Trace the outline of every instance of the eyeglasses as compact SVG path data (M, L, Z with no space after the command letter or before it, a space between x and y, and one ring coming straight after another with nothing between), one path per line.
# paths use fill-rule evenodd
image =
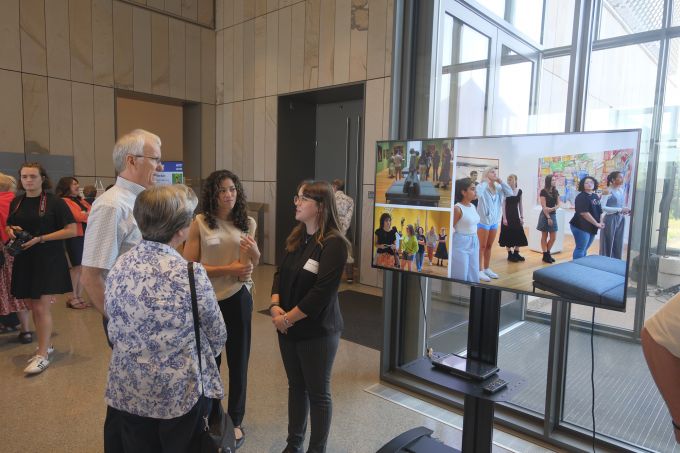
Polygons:
M137 155L129 154L132 156L138 158L146 158L154 162L156 166L161 166L163 165L162 161L160 157L149 156L145 155Z
M300 196L296 194L294 197L294 204L298 204L300 202L314 201L314 199L307 196L303 194L304 195Z

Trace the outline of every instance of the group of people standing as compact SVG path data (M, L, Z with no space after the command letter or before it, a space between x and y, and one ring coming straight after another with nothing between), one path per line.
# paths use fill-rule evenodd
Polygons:
M421 272L427 255L428 265L444 266L444 262L448 259L446 227L441 227L439 236L435 230L435 226L431 226L426 235L423 226L410 224L404 226L405 218L401 222L402 231L397 230L396 226L392 226L392 216L388 213L382 213L379 222L379 227L374 231L376 252L375 262L378 266L390 268L400 268L411 272L415 262L417 272Z
M482 181L478 184L475 178L463 178L455 181L454 232L452 236L452 275L455 279L474 282L488 282L499 277L490 267L491 251L500 226L499 246L507 248L507 260L511 262L522 262L526 259L518 253L520 248L528 245L524 227L524 211L522 201L522 191L518 186L517 175L509 175L506 183L499 178L494 168L484 170ZM592 176L585 176L580 180L575 201L575 213L569 224L576 243L572 257L576 259L585 256L598 231L602 230L600 237L600 255L621 259L623 248L624 216L631 212L626 206L622 172L614 171L607 176L607 188L602 200L597 193L598 183ZM546 263L556 262L551 253L558 229L556 210L560 207L560 197L553 175L547 175L539 195L541 209L536 229L541 232L542 261Z
M431 149L421 152L411 149L409 152L410 156L408 159L408 171L409 175L417 175L419 181L428 181L431 179L435 187L446 189L451 181L451 168L452 153L450 147L445 144L441 152L436 149ZM403 179L403 171L406 158L400 150L396 150L392 156L388 159L388 175L398 181Z

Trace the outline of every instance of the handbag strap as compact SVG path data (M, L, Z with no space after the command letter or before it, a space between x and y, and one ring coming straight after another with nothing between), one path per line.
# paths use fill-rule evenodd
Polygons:
M201 379L201 386L202 394L204 397L204 392L202 374L202 359L200 337L199 320L196 291L194 273L193 262L189 261L188 264L188 274L190 286L193 323L199 364L199 368Z

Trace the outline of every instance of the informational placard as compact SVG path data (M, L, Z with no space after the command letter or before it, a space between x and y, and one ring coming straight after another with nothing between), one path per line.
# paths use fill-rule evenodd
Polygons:
M180 184L184 184L183 167L183 162L179 161L171 161L167 162L163 162L163 167L164 167L162 172L157 172L155 180L157 184L161 185Z

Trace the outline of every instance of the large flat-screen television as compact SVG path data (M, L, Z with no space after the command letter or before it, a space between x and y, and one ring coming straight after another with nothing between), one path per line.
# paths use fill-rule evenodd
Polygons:
M641 131L637 129L595 132L384 141L376 142L374 225L372 263L374 267L420 274L426 276L617 310L625 310L630 258L631 220L636 211L633 205Z

